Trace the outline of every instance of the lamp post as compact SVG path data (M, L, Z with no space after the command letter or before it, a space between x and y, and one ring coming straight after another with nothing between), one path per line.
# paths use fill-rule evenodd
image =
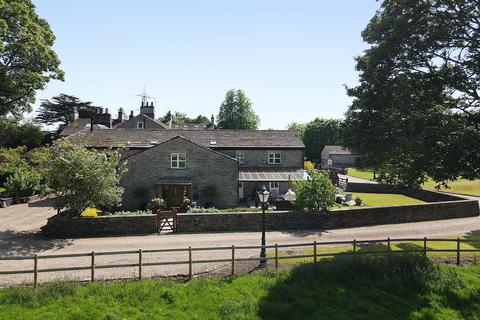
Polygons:
M266 221L265 212L267 203L269 196L269 191L267 191L264 185L261 190L258 193L258 197L262 207L262 231L261 246L262 246L260 254L260 264L261 266L265 266L266 262L265 235L265 219Z

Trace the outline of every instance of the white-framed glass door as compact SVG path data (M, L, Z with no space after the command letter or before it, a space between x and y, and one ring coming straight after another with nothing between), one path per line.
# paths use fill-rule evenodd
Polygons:
M238 189L239 199L244 199L244 184L243 182L239 182L238 185Z

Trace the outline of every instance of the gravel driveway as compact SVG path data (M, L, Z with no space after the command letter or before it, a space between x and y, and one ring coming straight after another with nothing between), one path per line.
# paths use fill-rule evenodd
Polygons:
M0 256L21 256L37 254L42 255L50 254L81 253L109 251L148 249L223 246L239 246L260 245L260 233L256 232L207 233L191 234L170 234L138 236L70 239L47 239L38 234L39 228L45 224L48 217L54 215L55 211L51 207L48 199L26 204L22 204L0 209ZM347 229L325 230L279 231L267 232L267 244L277 244L330 241L378 239L412 237L442 237L480 233L480 217L456 219L403 224L385 225ZM90 257L78 257L78 258L39 260L39 269L63 266L90 266ZM175 266L144 267L143 276L170 275L184 274L188 272L188 265L173 265ZM89 271L77 271L73 272L63 272L41 273L38 281L50 281L56 279L64 279L87 280L90 275ZM189 257L187 252L175 253L143 254L143 263L155 261L185 261ZM97 270L97 279L130 277L139 273L136 267L120 269L107 269ZM115 263L138 263L138 255L119 255L117 256L98 256L96 260L97 265ZM220 258L227 259L231 257L231 251L194 251L192 259L213 259ZM11 270L32 269L32 259L22 261L0 261L0 271ZM0 275L0 286L15 283L32 282L32 274L11 276ZM220 264L194 264L194 273L201 273L220 267ZM258 255L258 250L236 250L236 257L249 257Z

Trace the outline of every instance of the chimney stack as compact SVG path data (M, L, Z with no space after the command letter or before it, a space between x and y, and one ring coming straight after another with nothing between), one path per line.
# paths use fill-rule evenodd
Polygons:
M78 120L79 116L78 108L75 106L74 105L71 115L71 122L73 122L77 120Z
M134 115L133 110L132 110L129 116L129 120L133 119L134 117Z
M213 113L211 117L210 127L211 129L215 129L215 119Z
M119 108L118 112L118 116L117 121L121 123L122 121L123 123L124 117L124 113L123 108Z

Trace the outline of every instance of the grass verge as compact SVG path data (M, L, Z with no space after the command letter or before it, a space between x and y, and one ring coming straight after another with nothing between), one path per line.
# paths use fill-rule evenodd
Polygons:
M422 185L423 188L429 190L460 194L476 196L480 196L480 180L472 180L460 179L449 183L449 188L442 188L438 190L435 188L436 184L433 180L430 179ZM348 168L347 173L348 175L368 180L373 180L373 169L366 169Z
M391 256L393 257L364 255L354 260L342 257L279 271L267 271L231 278L200 278L184 283L164 280L123 281L108 283L82 284L68 283L45 285L35 289L22 287L0 290L0 319L264 319L471 319L480 319L480 266L474 265L459 267L437 264L420 255Z

